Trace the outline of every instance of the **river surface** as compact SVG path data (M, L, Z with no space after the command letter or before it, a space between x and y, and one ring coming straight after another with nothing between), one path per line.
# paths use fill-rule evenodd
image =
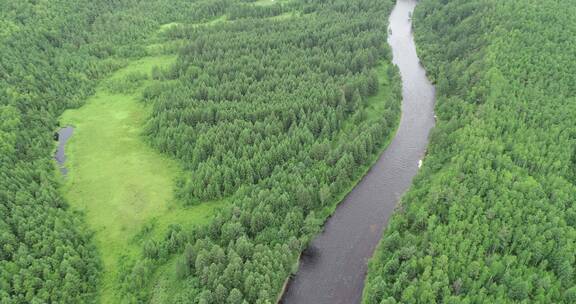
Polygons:
M402 115L399 128L393 140L374 166L338 207L331 218L326 222L323 232L316 237L302 255L298 272L289 282L286 290L281 300L282 304L345 304L360 303L367 269L367 262L372 255L381 237L382 232L402 195L409 187L418 169L419 161L424 157L428 141L428 135L435 122L433 109L435 97L435 91L417 57L412 31L410 16L417 3L415 0L398 0L389 18L390 28L388 40L393 52L393 62L399 67L402 78L403 90Z
M74 130L73 127L67 126L68 127L61 128L58 132L58 146L54 157L57 162L60 171L62 175L66 175L68 171L67 170L64 165L66 160L65 150L65 146L69 139L72 135Z

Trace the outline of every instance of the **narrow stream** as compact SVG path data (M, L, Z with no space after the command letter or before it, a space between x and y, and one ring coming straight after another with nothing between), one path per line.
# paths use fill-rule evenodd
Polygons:
M73 127L69 126L62 128L57 132L58 136L57 138L58 146L54 157L57 162L60 171L62 175L66 175L68 171L65 167L66 156L65 153L65 146L67 142L72 135L74 130Z
M411 26L410 16L417 3L417 0L398 0L390 16L390 34L388 40L393 52L393 61L400 69L403 85L402 117L397 134L387 149L370 171L337 208L334 214L326 223L323 232L314 239L302 255L299 269L295 277L290 281L280 302L286 304L345 304L360 303L367 269L367 263L380 239L382 232L402 195L409 187L419 167L419 162L424 156L428 141L428 135L434 124L434 101L435 91L417 57Z

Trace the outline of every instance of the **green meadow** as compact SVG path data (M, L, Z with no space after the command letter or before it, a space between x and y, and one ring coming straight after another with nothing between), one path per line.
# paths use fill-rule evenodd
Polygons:
M104 269L101 289L101 303L115 302L114 287L116 283L119 258L125 256L130 257L140 254L143 240L142 233L144 227L154 229L145 237L158 239L169 224L180 224L186 226L207 223L215 208L223 204L218 202L185 207L175 201L173 197L173 185L175 179L181 171L177 162L158 152L147 144L141 134L149 109L138 100L143 88L150 82L150 72L154 66L164 67L175 61L176 56L158 56L141 59L133 62L104 80L95 93L81 108L66 111L61 118L61 124L73 126L75 130L66 147L68 175L63 178L63 192L70 205L76 210L83 212L90 227L95 233L95 240L99 250ZM118 84L131 88L128 93L112 93L120 90L111 88ZM139 81L128 81L131 86L124 83L128 78L133 79L128 75L139 75Z

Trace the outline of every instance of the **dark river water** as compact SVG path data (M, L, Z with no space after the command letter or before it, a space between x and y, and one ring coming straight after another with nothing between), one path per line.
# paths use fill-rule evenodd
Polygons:
M428 135L435 122L433 110L435 98L435 91L417 57L411 26L410 15L417 3L415 0L398 0L389 20L391 33L388 40L393 52L393 61L400 69L403 85L402 117L397 134L389 146L369 172L338 207L333 215L326 223L323 232L316 237L302 255L298 272L290 281L281 300L283 304L315 304L360 303L367 269L367 262L372 255L381 237L382 232L402 195L409 187L418 169L420 160L424 157L428 141Z
M74 130L73 127L68 126L63 128L58 131L58 146L54 157L58 164L60 171L63 175L67 175L67 170L64 165L65 165L66 156L65 153L65 146L67 142L72 135Z

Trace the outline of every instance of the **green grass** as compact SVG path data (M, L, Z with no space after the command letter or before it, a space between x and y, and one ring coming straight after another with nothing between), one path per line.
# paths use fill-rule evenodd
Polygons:
M103 80L93 96L81 108L65 111L60 120L62 125L71 125L76 128L66 147L68 175L62 179L62 190L71 207L84 213L88 224L95 233L95 242L99 250L103 266L103 275L100 288L100 303L116 303L121 301L117 289L119 260L124 256L131 258L141 255L142 243L146 238L160 238L170 224L180 224L185 227L209 223L216 209L227 205L227 201L207 202L186 208L174 200L173 194L174 180L183 172L176 161L158 152L148 145L142 136L142 128L150 110L138 100L144 88L152 82L150 75L154 66L167 67L176 60L176 55L157 55L134 61ZM158 268L151 279L152 302L157 302L170 297L171 291L185 284L174 277L175 256L167 262ZM367 101L367 119L377 119L386 108L386 98L388 83L381 83L381 91ZM382 65L378 70L380 80L386 79L386 65ZM134 82L127 82L126 78L137 74L147 74ZM202 24L211 25L226 21L225 16ZM153 227L152 232L143 237L141 233L144 227ZM127 90L114 89L117 84L127 84ZM161 47L174 41L163 41L153 46ZM163 26L159 32L178 24L171 23ZM148 42L159 42L155 36Z
M153 286L151 286L151 293L150 304L159 304L170 303L173 295L183 291L183 289L186 288L186 280L183 280L176 277L175 273L176 263L178 258L182 258L179 255L174 257L157 270L153 281L155 282Z
M284 20L292 18L299 17L301 13L297 12L291 11L290 12L286 12L277 16L269 17L269 19L274 20Z
M101 303L118 303L114 290L117 278L118 259L122 256L138 256L141 252L142 242L136 237L146 224L155 227L151 235L153 238L161 235L169 224L182 224L186 226L207 223L216 208L225 204L224 202L206 203L190 207L184 207L173 200L173 181L182 172L177 162L151 148L144 140L141 135L143 125L148 114L148 110L138 99L141 90L149 82L150 76L131 94L112 94L107 88L107 83L121 81L125 76L136 72L149 74L153 66L167 66L175 60L175 56L148 57L134 62L110 76L97 90L95 95L90 98L82 108L65 111L61 118L62 125L71 125L75 127L74 133L66 147L68 175L63 180L63 193L72 207L85 213L86 220L95 233L95 241L99 249L104 268L101 289Z
M375 121L381 118L387 110L392 106L386 102L391 90L387 72L390 64L382 63L376 67L376 72L379 82L379 88L376 94L368 97L365 101L364 110L366 114L365 121ZM337 134L332 143L332 146L335 147L349 131L356 123L352 117L350 117L343 123L342 130Z
M255 5L260 6L266 6L273 5L277 3L283 3L288 2L285 0L258 0L252 3Z
M193 23L189 24L185 24L177 22L166 23L166 24L161 25L156 35L160 35L174 27L181 26L190 26L195 27L208 26L212 26L217 24L223 22L227 21L227 16L223 15L210 20L203 22Z
M170 29L171 28L176 26L181 25L181 23L175 22L170 22L172 23L168 23L161 25L159 31L158 29L158 33L162 33Z
M186 207L174 200L173 193L175 179L183 172L177 162L148 145L142 135L143 127L150 110L139 99L144 88L152 82L151 71L156 66L165 68L175 62L177 55L159 55L163 52L150 52L151 56L132 61L102 81L95 93L81 108L68 110L60 118L61 125L72 125L75 132L68 142L66 148L68 175L61 178L63 194L73 209L84 213L88 224L95 233L94 239L99 251L103 266L103 271L99 293L99 303L117 303L121 301L117 289L120 261L122 257L139 258L144 240L161 238L170 224L179 224L186 228L209 223L216 209L228 205L227 200L204 202L198 205ZM147 47L151 49L167 46L176 49L183 41L169 41L159 38L163 32L180 23L171 23L161 26L157 33L147 41ZM158 280L174 267L175 257L157 269L151 284L158 285ZM212 25L226 20L225 16L197 25ZM145 227L153 227L149 233L142 233Z
M376 72L379 82L379 88L378 93L373 96L367 97L367 120L376 120L381 118L383 114L389 109L391 105L382 100L387 100L391 90L390 85L390 81L387 74L390 67L389 63L382 63L376 68ZM401 103L399 102L399 108Z
M212 19L212 20L200 23L193 24L194 27L209 26L213 26L223 22L225 22L227 21L227 17L226 15L222 15L222 16Z
M226 16L222 15L211 20L204 22L193 23L187 24L176 22L167 23L160 26L159 30L149 39L148 43L145 47L148 54L156 56L159 55L171 54L175 54L183 47L187 44L187 39L168 39L165 35L166 32L175 27L181 26L186 27L192 27L213 26L228 21Z

